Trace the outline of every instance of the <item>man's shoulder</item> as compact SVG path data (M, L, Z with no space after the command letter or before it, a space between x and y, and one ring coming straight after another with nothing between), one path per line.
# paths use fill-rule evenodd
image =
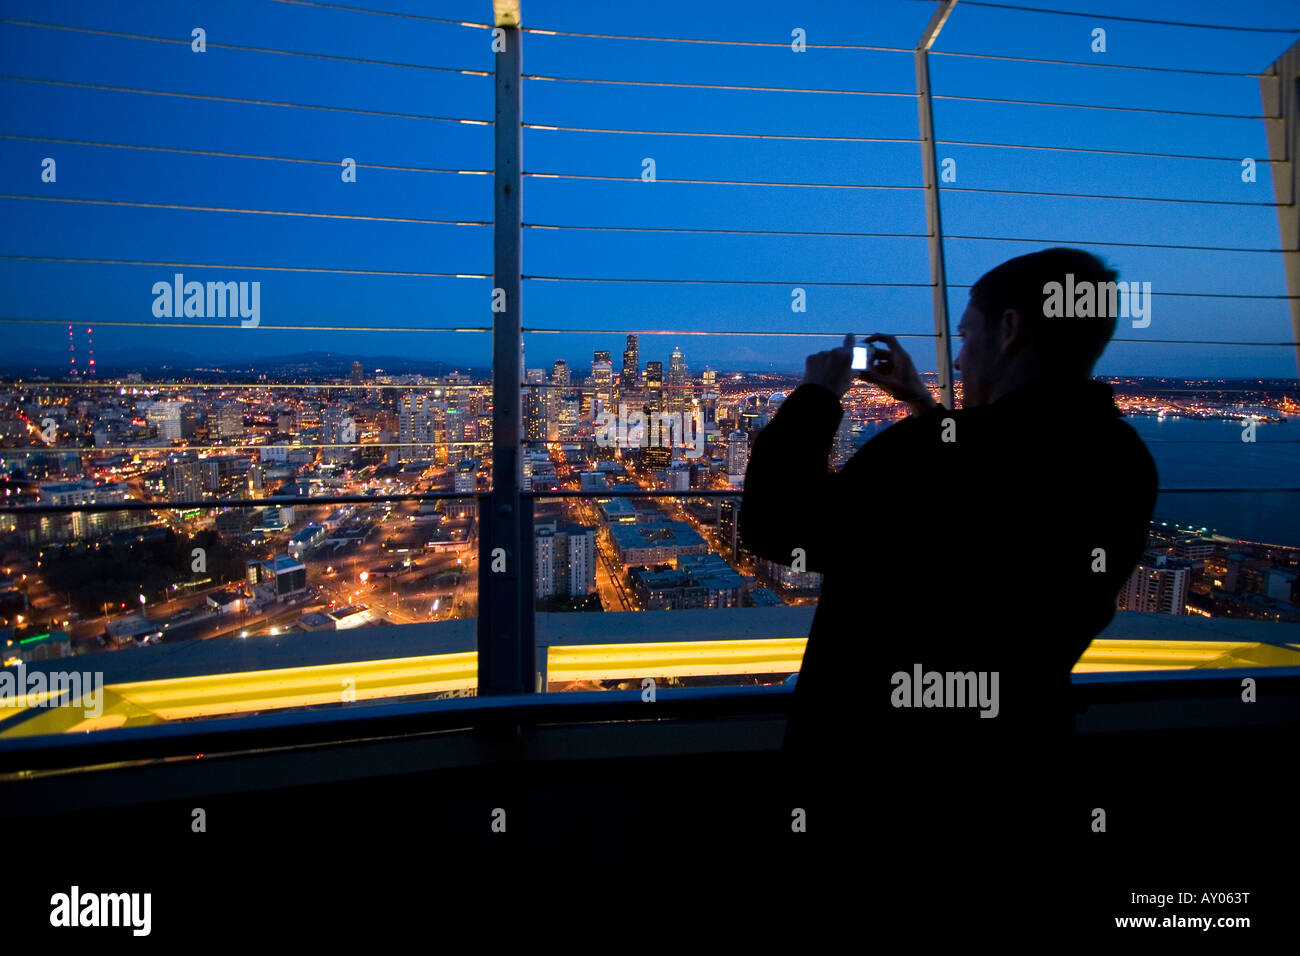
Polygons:
M782 401L780 411L795 409L802 411L839 411L842 407L840 398L831 390L822 385L806 382L799 385Z
M1123 418L1118 409L1106 394L1089 390L1083 393L1089 400L1079 400L1074 396L1060 402L1046 400L1031 405L1024 402L997 402L951 412L958 429L975 438L1024 444L1026 439L1035 439L1037 444L1054 443L1089 454L1102 444L1117 454L1128 454L1150 461L1150 454L1137 430Z

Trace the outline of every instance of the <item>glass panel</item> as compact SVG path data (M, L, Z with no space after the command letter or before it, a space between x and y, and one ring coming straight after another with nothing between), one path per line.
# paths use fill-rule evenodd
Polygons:
M473 619L477 607L476 498L448 497L435 500L340 504L308 497L291 504L218 508L125 510L3 517L24 531L10 533L0 603L5 664L23 687L5 696L0 714L0 737L51 732L69 732L298 708L340 707L368 701L472 695L478 682ZM68 681L75 699L58 706L42 691Z
M75 707L0 708L0 734L66 731L473 691L476 685L477 497L489 485L492 396L490 362L493 56L485 31L454 20L274 4L251 17L237 10L192 45L162 10L102 8L81 4L5 29L13 53L3 125L6 169L38 171L1 201L0 302L7 347L0 388L0 563L0 650L13 675L86 674L103 692L97 716Z

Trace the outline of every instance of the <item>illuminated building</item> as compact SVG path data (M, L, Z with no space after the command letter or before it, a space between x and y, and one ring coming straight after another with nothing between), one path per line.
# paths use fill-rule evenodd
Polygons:
M581 597L595 592L596 542L596 528L572 524L558 524L553 520L546 523L539 522L534 535L535 548L534 563L537 598L560 596Z
M1149 551L1133 570L1116 598L1119 609L1168 614L1184 614L1191 582L1193 562Z

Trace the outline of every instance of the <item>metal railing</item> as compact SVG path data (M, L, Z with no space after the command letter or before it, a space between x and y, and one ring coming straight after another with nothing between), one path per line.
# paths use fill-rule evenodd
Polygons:
M389 741L425 739L450 732L476 731L487 745L479 761L518 760L518 752L490 750L501 728L519 729L563 725L623 723L628 726L668 726L680 722L761 717L776 721L769 739L754 742L750 731L732 741L732 749L778 750L782 725L795 691L790 686L762 687L661 690L650 713L640 691L611 691L601 694L524 694L452 699L431 704L396 702L340 711L253 715L219 722L101 730L92 735L49 735L0 739L0 782L30 781L48 772L142 765L153 761L243 755L274 757L281 750L351 743L378 745ZM1288 667L1269 674L1270 695L1255 709L1234 705L1243 678L1255 675L1253 670L1147 675L1081 675L1074 678L1073 695L1079 732L1091 735L1197 727L1235 728L1245 733L1256 727L1288 727L1300 724L1300 668ZM690 750L679 733L670 754ZM448 760L451 766L466 764L463 751ZM342 777L350 773L341 765L334 769ZM626 753L639 752L628 743Z
M970 287L947 282L946 244L951 241L997 241L1283 254L1291 295L1158 290L1166 296L1290 301L1294 333L1290 342L1217 342L1195 339L1114 339L1118 342L1157 342L1163 345L1234 345L1296 348L1300 367L1300 234L1294 224L1297 124L1294 88L1278 79L1295 68L1295 47L1259 80L1267 102L1272 96L1277 106L1259 116L1098 104L1063 104L1050 101L950 95L935 91L930 74L931 57L991 58L1030 63L1071 63L970 52L949 52L933 49L956 5L955 0L942 0L914 47L831 44L827 49L901 55L912 54L916 91L824 89L579 77L522 72L523 35L537 38L561 36L605 43L709 44L787 48L787 42L619 35L544 29L497 23L502 45L494 54L494 71L238 44L211 43L212 48L247 54L316 59L389 68L424 70L474 77L494 76L493 119L227 96L18 76L3 78L23 84L202 101L218 100L244 106L330 112L493 128L494 161L491 169L363 163L361 168L441 175L489 175L493 184L493 221L347 214L16 194L0 196L0 200L179 210L216 216L297 217L412 224L473 230L493 226L493 274L279 265L222 265L228 269L267 269L298 273L397 276L458 280L491 280L494 291L501 289L503 308L493 314L492 490L475 495L453 492L246 499L123 502L72 506L31 506L9 511L38 513L101 512L171 508L262 507L273 504L364 503L474 498L484 504L480 538L478 648L480 693L500 698L498 704L449 702L438 705L459 714L472 712L527 721L522 699L544 708L561 706L537 694L533 596L532 504L536 499L595 497L583 491L524 491L521 467L523 388L539 387L524 380L519 346L526 334L738 335L808 337L827 334L809 330L760 331L572 328L523 325L522 298L525 283L651 283L673 285L708 284L930 289L934 316L934 333L903 332L899 335L934 339L941 400L951 408L954 404L948 290ZM525 169L522 138L526 130L541 133L729 139L745 142L769 140L827 142L918 144L922 162L921 184L756 181L685 176L658 180L666 184L776 189L920 190L925 200L925 231L896 232L699 228L679 226L573 224L525 221L521 203L525 183L556 179L632 183L640 178ZM1182 197L1138 196L941 186L937 147L941 144L995 150L1036 150L1236 163L1236 157L944 139L934 120L934 101L983 102L1027 107L1099 110L1208 118L1223 117L1268 121L1273 155L1258 162L1274 166L1277 202L1240 202ZM876 282L811 279L738 279L534 274L523 271L522 244L526 229L540 233L562 230L643 233L927 240L929 282ZM674 129L628 129L529 122L523 111L523 86L527 82L705 89L862 98L911 96L917 98L919 135L915 137L829 136ZM1203 203L1277 207L1283 234L1280 248L1183 245L1108 241L1054 240L944 233L940 198L943 192L1152 203ZM13 141L56 143L106 149L242 159L260 163L281 162L313 166L337 166L337 159L277 156L252 152L229 152L3 133L0 137ZM268 325L271 329L332 333L359 331L485 333L488 326ZM2 23L31 30L69 31L148 43L188 44L188 40L12 19ZM213 264L70 256L6 256L0 258L11 261L208 268ZM601 493L613 497L738 497L738 491L699 489L687 492L643 491ZM1241 77L1256 74L1079 62L1083 66ZM483 41L494 25L371 10L375 14L474 28ZM1270 491L1300 493L1300 487L1276 488L1165 488L1162 493ZM97 321L97 325L229 328L218 324ZM63 319L16 316L3 321L30 324L67 324ZM195 728L168 728L165 739L180 739ZM284 383L283 387L350 388L348 382L317 386ZM275 388L279 384L233 383L220 387ZM413 390L462 386L380 385ZM495 555L503 555L505 571L492 571ZM1010 5L962 3L966 5L1031 10ZM324 442L295 447L323 448L338 447ZM709 698L704 692L680 699L694 701ZM158 384L158 388L217 386ZM60 383L41 383L42 388L62 387ZM105 455L124 450L105 447ZM737 694L717 692L729 700ZM345 714L330 719L346 722Z

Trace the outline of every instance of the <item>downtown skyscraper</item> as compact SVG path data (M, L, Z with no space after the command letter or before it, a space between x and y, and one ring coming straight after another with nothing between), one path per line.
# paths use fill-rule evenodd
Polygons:
M679 413L690 406L690 397L687 392L687 369L683 353L679 347L674 347L670 357L667 385L667 408L670 413Z
M594 354L591 369L590 383L594 391L594 395L599 407L593 407L591 413L593 417L605 410L615 410L612 364L609 351L596 350Z
M620 392L625 395L633 393L638 390L640 383L639 338L636 334L629 334L626 341L627 346L623 353L623 364L620 376L619 385Z

